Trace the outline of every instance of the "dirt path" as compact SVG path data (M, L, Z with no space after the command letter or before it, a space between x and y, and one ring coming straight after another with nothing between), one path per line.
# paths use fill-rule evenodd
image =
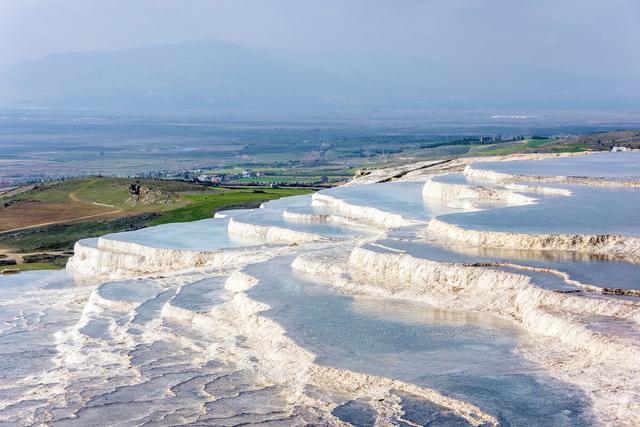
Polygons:
M70 192L69 191L68 196L71 200L79 203L88 204L99 206L112 208L116 208L116 206L109 204L101 203L92 201L88 201L81 199L77 196L75 192Z
M68 197L72 200L76 202L85 203L87 203L76 196L75 192L69 192L68 195Z
M116 210L101 213L77 217L62 220L46 222L37 224L0 231L0 233L9 233L19 231L50 225L58 224L93 218L119 213L123 211L122 209L114 209ZM68 195L71 200L75 202L86 204L90 204L99 206L115 208L115 206L111 205L103 204L95 202L88 202L79 198L74 192L69 192Z
M61 220L57 221L47 222L36 224L28 226L22 227L6 230L1 231L2 234L25 230L44 226L64 223L93 218L119 213L124 211L121 208L116 210L110 211L96 214L78 217Z

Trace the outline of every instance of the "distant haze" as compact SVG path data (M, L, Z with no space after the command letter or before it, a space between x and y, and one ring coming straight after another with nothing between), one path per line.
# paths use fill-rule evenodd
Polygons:
M0 104L17 106L240 109L299 108L474 108L514 110L537 109L637 109L640 104L640 4L637 0L537 0L525 1L491 0L355 0L345 1L265 0L261 1L139 0L96 0L89 2L78 0L4 0L0 8Z

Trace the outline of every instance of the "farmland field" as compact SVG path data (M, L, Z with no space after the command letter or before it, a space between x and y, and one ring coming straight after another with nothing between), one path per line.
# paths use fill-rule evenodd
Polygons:
M91 175L162 177L182 177L189 171L237 172L247 170L266 173L265 182L311 182L306 173L317 177L328 176L330 182L339 182L352 175L355 169L378 164L406 163L423 159L478 154L490 155L501 150L512 151L537 149L530 140L525 145L521 139L535 134L542 137L575 135L619 129L624 118L594 118L563 115L537 116L522 120L497 119L485 112L326 112L232 113L200 112L186 113L158 112L142 115L125 112L90 111L84 110L0 109L0 187L10 187L36 181ZM554 140L549 145L560 151L597 147L607 149L607 138L598 138L563 145ZM635 136L627 134L622 141L634 140Z

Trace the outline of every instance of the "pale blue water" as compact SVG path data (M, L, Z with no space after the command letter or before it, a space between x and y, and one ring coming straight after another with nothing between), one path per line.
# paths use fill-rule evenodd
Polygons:
M435 182L450 184L473 185L494 186L491 182L486 181L482 181L478 179L469 177L461 172L452 172L434 176L435 177L430 178Z
M264 207L275 210L283 210L288 208L308 206L311 205L312 195L308 194L309 195L302 195L282 198L269 201L264 203Z
M445 215L440 219L470 229L504 231L525 233L600 234L640 236L640 230L640 189L624 189L598 188L576 185L562 186L569 189L574 193L571 197L542 197L537 204L501 208L492 210Z
M99 286L97 290L100 296L106 299L116 301L122 301L134 303L142 303L158 294L161 289L157 283L150 279L133 279L122 281L105 283Z
M37 270L35 271L27 271L12 275L0 275L0 301L13 298L19 297L27 291L41 289L60 289L76 286L72 275L65 270Z
M315 233L325 237L334 238L351 238L362 234L363 230L360 228L328 223L302 222L282 217L283 212L279 210L265 209L258 210L245 215L237 216L238 221L251 224L272 226L284 228L292 230L310 233Z
M607 287L629 289L640 289L640 265L626 262L612 260L602 256L583 254L578 254L573 252L512 250L487 248L445 247L418 241L387 239L383 239L373 243L405 252L413 256L441 262L463 263L504 262L536 267L549 268L569 273L570 277L581 282L602 287ZM379 251L385 250L374 244L365 246L370 250ZM560 278L554 278L558 283L563 282Z
M292 207L287 207L286 210L288 212L300 214L313 215L319 215L336 214L331 208L323 206L296 206Z
M107 234L104 238L135 243L150 247L185 250L204 251L210 251L227 248L256 245L261 243L245 238L229 235L227 230L228 218L216 218L184 223L174 223L161 225L123 233Z
M214 306L223 302L227 299L227 293L224 288L226 277L210 278L199 280L189 284L183 285L171 300L171 304L177 307L196 312L203 312L208 311Z
M260 284L248 292L251 297L271 305L272 309L264 313L285 327L287 334L299 344L317 354L319 363L366 373L394 378L439 390L445 394L471 402L501 419L504 425L523 426L587 425L586 399L581 392L546 376L515 353L519 332L512 324L492 316L436 309L422 304L365 298L354 298L341 295L290 270L288 266L290 259L284 258L249 267L248 272L261 278Z
M374 207L383 211L401 215L405 218L409 219L425 221L430 219L437 215L451 211L435 203L426 204L423 200L422 193L424 182L390 182L392 183L374 184L356 186L338 187L321 192L355 205Z
M571 157L559 157L536 160L526 160L499 162L477 162L473 164L473 168L483 170L489 170L503 173L533 176L569 176L615 178L640 177L640 152L623 152L615 153L607 152Z
M433 181L438 182L450 184L465 184L463 185L469 184L468 179L463 173L445 173L447 174L438 175L431 178Z

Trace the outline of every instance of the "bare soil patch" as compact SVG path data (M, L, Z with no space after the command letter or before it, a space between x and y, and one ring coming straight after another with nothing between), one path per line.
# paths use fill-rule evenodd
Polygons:
M64 203L58 202L21 201L0 209L0 232L4 232L25 227L29 227L76 220L91 217L112 217L121 214L121 212L108 207L72 201Z

